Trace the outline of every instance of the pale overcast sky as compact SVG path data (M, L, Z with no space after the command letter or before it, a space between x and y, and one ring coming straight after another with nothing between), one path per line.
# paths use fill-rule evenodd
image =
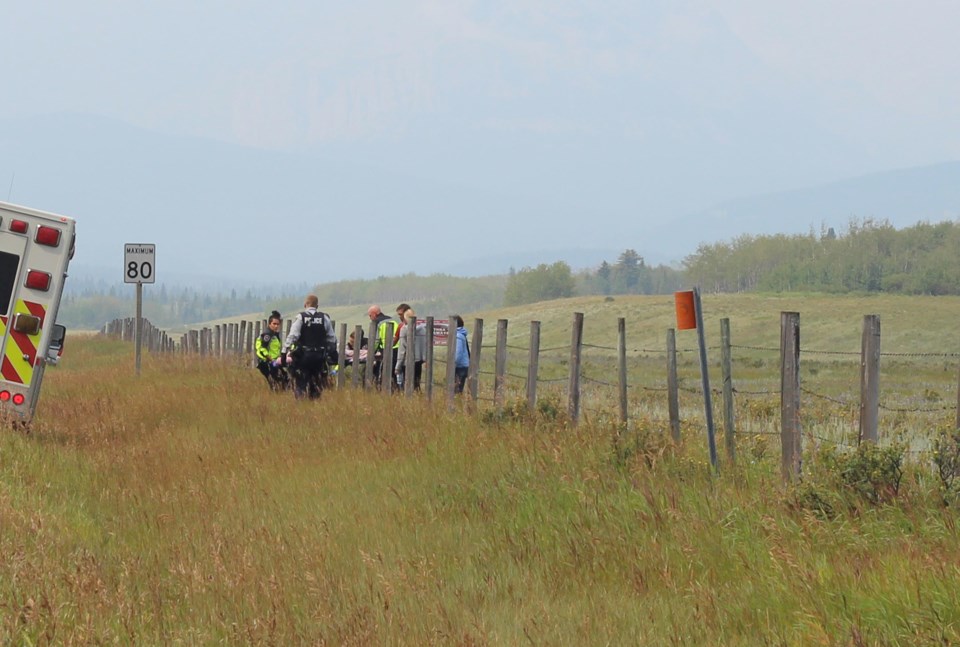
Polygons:
M960 159L957 107L960 103L960 2L881 0L728 1L430 0L283 1L270 3L241 0L138 2L6 2L0 10L0 119L69 112L116 119L163 134L196 136L249 147L307 154L398 170L411 175L562 203L599 201L603 208L658 212L691 210L735 196L797 188L874 172ZM617 195L627 185L635 195Z
M0 77L4 85L0 116L63 111L89 112L156 129L278 149L301 149L332 142L402 138L435 117L479 129L588 134L615 128L642 142L644 133L668 127L676 116L651 93L666 92L683 101L726 109L776 99L810 113L804 117L863 145L873 157L871 166L920 163L958 157L957 106L960 102L960 50L957 45L960 4L954 1L808 0L801 2L739 1L721 2L385 0L248 2L244 1L53 2L6 3L0 11ZM571 95L596 94L604 100L583 110L566 103ZM716 138L727 136L717 123Z

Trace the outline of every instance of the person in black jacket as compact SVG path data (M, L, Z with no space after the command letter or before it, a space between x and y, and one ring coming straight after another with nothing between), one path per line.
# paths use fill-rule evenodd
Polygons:
M290 331L284 343L283 353L291 359L294 377L294 396L300 399L306 396L310 399L319 398L327 380L328 365L337 364L336 349L336 338L333 325L328 315L317 310L318 298L311 294L306 297L304 304L305 309L293 320Z

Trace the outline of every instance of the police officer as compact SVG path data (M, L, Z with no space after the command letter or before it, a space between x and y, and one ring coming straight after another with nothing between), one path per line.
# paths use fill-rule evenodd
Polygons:
M371 305L368 309L368 317L376 326L376 336L373 359L374 363L373 373L376 387L381 389L381 377L383 352L388 344L393 346L393 365L388 368L387 374L392 382L392 388L396 388L394 371L399 343L399 339L396 334L400 323L384 314L379 305Z
M337 364L336 351L336 338L333 325L328 315L318 311L318 297L310 293L306 298L304 304L305 309L293 320L290 331L284 343L283 353L291 357L294 374L294 394L298 399L307 396L311 399L319 398L326 381L328 361L332 364Z
M289 377L281 360L281 351L282 343L280 337L282 318L279 312L274 309L268 319L267 330L257 337L255 344L255 354L258 370L263 374L272 390L282 390L288 387Z

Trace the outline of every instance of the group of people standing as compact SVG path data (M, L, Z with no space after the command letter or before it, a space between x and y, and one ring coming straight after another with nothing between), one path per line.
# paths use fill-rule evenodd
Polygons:
M267 324L267 329L255 341L255 355L258 368L274 391L286 390L292 384L295 396L299 399L305 397L317 399L326 385L331 368L335 369L339 362L336 338L332 322L327 314L318 310L318 298L311 293L304 301L304 309L293 321L286 339L281 342L282 317L278 311L272 311Z
M314 399L319 398L331 375L339 369L339 357L333 324L328 315L318 310L318 298L312 294L305 298L303 311L293 320L288 335L281 341L282 318L278 310L270 313L266 329L255 341L256 366L266 379L271 389L277 391L287 390L292 384L295 397ZM414 390L420 391L423 367L427 350L426 322L419 321L413 308L408 303L402 303L396 308L397 320L385 315L377 304L368 307L368 318L377 325L372 356L365 335L358 343L353 332L347 342L344 360L345 365L365 363L369 358L373 363L374 382L379 385L383 375L383 351L389 344L393 351L393 366L387 367L395 388L402 389L407 379L412 379ZM463 391L469 369L470 352L463 320L458 314L455 319L456 329L450 332L456 335L455 386L457 394ZM414 326L413 343L410 349L405 327ZM406 375L407 359L411 354L413 358L413 376Z

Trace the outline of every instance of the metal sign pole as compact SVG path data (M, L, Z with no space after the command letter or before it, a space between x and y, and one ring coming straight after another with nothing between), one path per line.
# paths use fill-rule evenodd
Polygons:
M694 297L694 306L699 346L699 353L703 393L704 391L705 412L711 465L716 470L718 466L715 437L715 433L712 409L712 401L709 380L703 321L699 286L693 289Z
M135 355L135 364L136 376L140 377L141 367L141 356L143 331L142 302L143 283L154 283L156 274L155 269L155 256L156 248L155 244L133 243L126 243L124 247L124 283L136 283Z
M142 282L136 282L136 311L135 334L135 364L137 377L139 377L141 372L141 360L142 338L143 329L142 318L142 296L143 286Z

